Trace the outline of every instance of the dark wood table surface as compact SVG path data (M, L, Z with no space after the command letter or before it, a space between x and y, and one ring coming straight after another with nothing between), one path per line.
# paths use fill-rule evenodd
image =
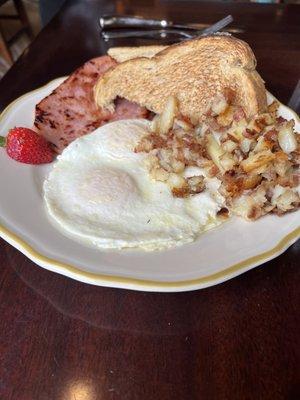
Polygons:
M164 294L146 293L90 286L47 271L37 266L4 241L0 239L0 400L104 400L109 399L132 400L189 400L198 399L259 400L300 399L299 382L299 265L300 245L299 241L281 256L230 281L208 289L185 293ZM287 102L300 76L300 5L272 5L162 1L71 1L66 2L62 10L41 33L7 74L0 82L0 109L4 108L14 98L43 84L53 78L68 74L85 60L105 52L108 46L149 42L145 40L103 43L99 38L98 15L110 12L129 13L168 18L181 22L213 22L230 12L235 18L234 26L245 30L239 37L248 41L254 50L258 60L258 69L267 83L268 89L283 102Z

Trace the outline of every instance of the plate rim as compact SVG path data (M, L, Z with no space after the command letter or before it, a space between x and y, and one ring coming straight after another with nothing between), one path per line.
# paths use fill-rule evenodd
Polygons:
M0 236L6 241L26 256L32 261L42 267L79 281L100 286L123 288L128 289L165 292L186 291L204 288L223 282L261 264L270 260L281 254L300 237L300 226L282 238L273 248L228 267L222 270L203 277L177 281L164 281L144 279L114 275L101 274L84 271L80 268L51 258L44 255L35 249L16 234L0 223ZM24 98L51 85L56 82L68 77L60 77L52 80L44 85L22 95L9 104L0 114L0 123L5 116L15 104ZM300 119L296 112L283 104L275 97L275 96L271 96L287 109L293 114L295 119L300 123Z

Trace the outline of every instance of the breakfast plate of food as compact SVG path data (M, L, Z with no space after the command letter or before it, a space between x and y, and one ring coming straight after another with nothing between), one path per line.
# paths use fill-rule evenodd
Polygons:
M147 291L185 291L203 288L226 281L279 255L300 237L300 202L300 122L298 116L266 90L264 82L256 70L255 55L246 43L229 35L218 34L189 40L174 45L113 48L105 55L86 62L67 78L59 78L17 99L1 114L0 161L1 169L0 236L41 267L90 284Z

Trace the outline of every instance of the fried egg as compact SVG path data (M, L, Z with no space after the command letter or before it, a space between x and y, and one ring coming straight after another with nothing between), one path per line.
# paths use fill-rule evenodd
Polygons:
M58 158L44 185L44 198L47 210L51 218L63 231L76 240L103 249L139 248L147 250L161 249L186 243L193 241L201 232L220 223L216 217L217 212L222 206L220 199L215 199L209 190L187 199L174 198L169 187L166 183L153 180L150 176L147 166L148 153L135 153L134 150L141 138L149 132L149 122L145 120L124 120L110 123L99 128L92 133L77 139L68 146Z

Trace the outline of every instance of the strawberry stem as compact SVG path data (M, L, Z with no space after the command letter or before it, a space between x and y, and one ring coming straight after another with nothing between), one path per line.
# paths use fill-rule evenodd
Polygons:
M6 145L6 137L0 136L0 147L5 147Z

